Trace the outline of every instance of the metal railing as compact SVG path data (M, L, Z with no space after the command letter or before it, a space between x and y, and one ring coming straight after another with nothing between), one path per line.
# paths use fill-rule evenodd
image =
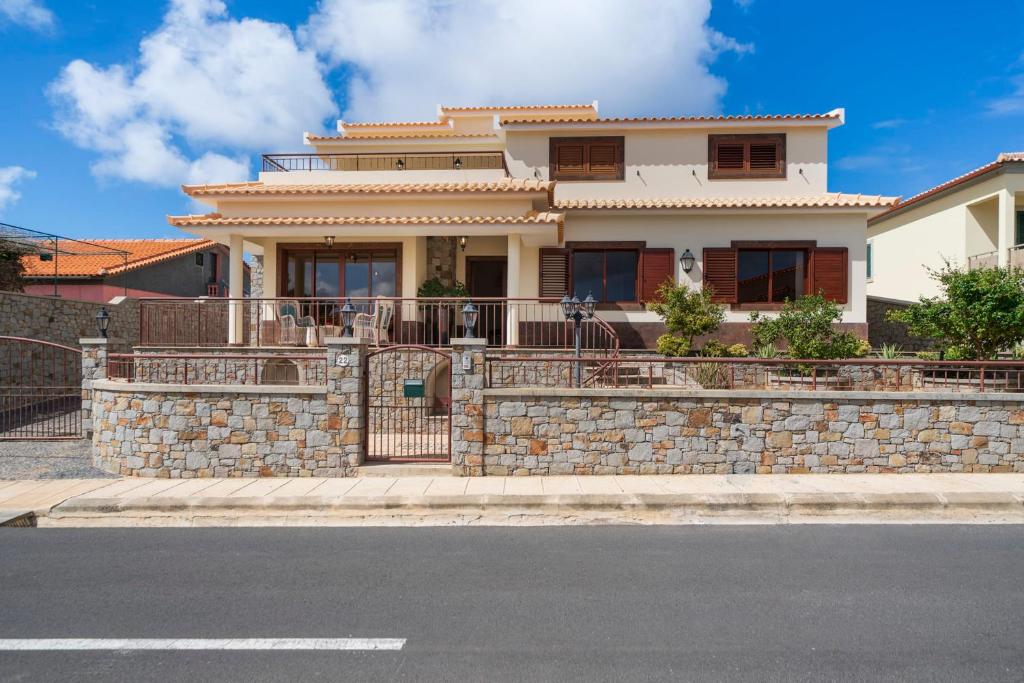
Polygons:
M991 251L970 256L967 257L967 266L968 270L973 270L985 268L993 268L998 265L999 251Z
M464 336L466 332L462 310L469 299L461 298L257 298L143 299L140 303L140 342L143 347L223 347L231 344L254 347L321 347L326 338L343 335L341 309L349 299L358 311L355 333L370 340L373 346L418 345L438 348L449 346L452 339ZM561 350L574 348L574 327L565 320L558 299L473 298L472 302L480 311L474 334L486 338L490 347ZM619 336L606 321L596 317L582 325L582 348L593 354L616 354L619 349ZM232 318L240 321L233 335L231 328Z
M583 388L641 388L777 390L782 391L937 391L975 393L998 392L1024 392L1024 361L945 361L860 359L826 360L685 357L681 358L644 357L558 356L515 356L489 353L486 363L486 386L493 388L556 388L573 386L573 371L578 363L583 367Z
M82 350L46 341L0 335L0 440L63 439L80 438L82 434Z
M501 170L509 176L503 151L488 152L374 153L370 154L350 153L332 153L262 154L262 172L314 171L392 171L415 170Z
M264 354L260 355L198 354L109 354L108 359L108 379L133 383L154 383L184 385L259 385L326 386L326 353L300 355Z

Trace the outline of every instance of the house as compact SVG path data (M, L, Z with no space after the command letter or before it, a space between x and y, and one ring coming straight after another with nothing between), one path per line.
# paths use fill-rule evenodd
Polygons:
M396 320L417 318L420 328L448 327L415 305L419 285L434 277L447 285L464 281L473 300L482 304L480 331L506 346L530 346L541 331L524 325L539 314L530 306L568 295L596 298L598 312L623 347L650 348L665 328L658 317L644 308L666 279L709 288L728 309L720 339L745 340L750 312L777 310L785 299L820 291L843 306L843 326L866 337L865 281L867 220L891 206L896 198L828 192L828 133L845 122L841 108L823 114L601 118L596 104L489 107L439 107L437 121L338 124L338 135L305 134L306 153L265 155L257 182L183 186L184 193L212 208L206 215L169 216L169 222L189 233L228 246L232 267L231 291L241 290L243 252L253 253L262 298L300 302L301 312L336 324L341 301L349 297L368 312L377 297L395 297L420 309L399 310ZM237 306L231 342L243 343L243 308ZM280 328L266 328L253 338L281 342ZM259 315L277 315L270 304Z
M1024 152L1000 154L994 161L900 202L882 213L871 218L868 223L868 271L867 293L871 299L896 304L938 294L937 283L929 277L928 269L940 269L946 262L970 268L1013 265L1024 266Z
M50 295L79 300L105 302L117 296L144 297L178 297L229 296L227 284L229 276L228 249L215 241L204 239L128 239L124 240L94 240L76 243L74 253L57 249L22 256L24 291L29 294ZM247 291L248 285L244 282L235 291ZM240 270L244 281L247 267L243 264Z

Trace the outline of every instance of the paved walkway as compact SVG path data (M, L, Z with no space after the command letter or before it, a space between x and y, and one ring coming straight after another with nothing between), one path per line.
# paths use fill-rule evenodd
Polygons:
M804 521L971 521L1024 523L1024 474L876 474L868 475L744 475L537 477L423 477L191 479L85 479L0 481L0 509L7 517L33 511L40 526L151 525L183 526L198 525L402 524L541 524L759 522L776 523Z

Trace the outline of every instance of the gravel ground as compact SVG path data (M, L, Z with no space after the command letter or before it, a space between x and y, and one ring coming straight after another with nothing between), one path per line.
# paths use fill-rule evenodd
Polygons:
M116 478L116 476L94 467L91 462L90 445L86 440L69 440L67 441L10 441L0 442L0 479L50 479L73 478Z

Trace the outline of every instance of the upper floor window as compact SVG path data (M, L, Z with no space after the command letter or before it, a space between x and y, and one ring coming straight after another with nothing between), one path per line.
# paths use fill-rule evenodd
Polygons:
M604 137L584 137L550 138L550 180L624 180L624 136L606 136Z
M786 178L786 134L748 134L746 135L709 135L709 179L780 178Z

